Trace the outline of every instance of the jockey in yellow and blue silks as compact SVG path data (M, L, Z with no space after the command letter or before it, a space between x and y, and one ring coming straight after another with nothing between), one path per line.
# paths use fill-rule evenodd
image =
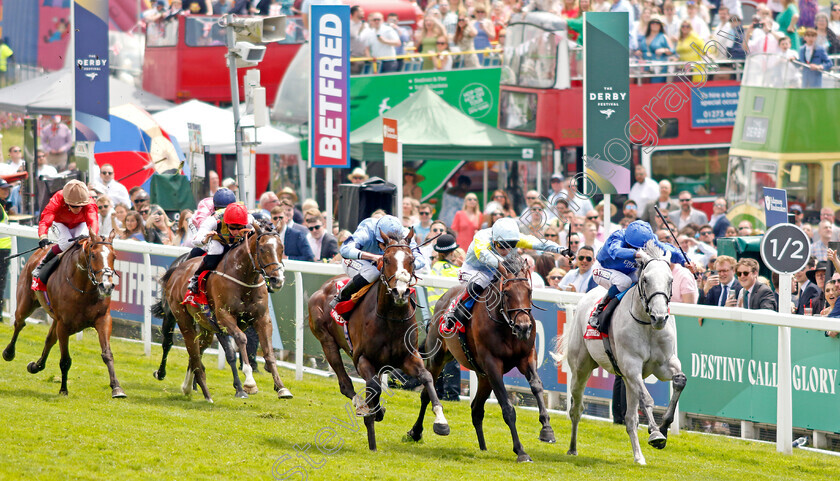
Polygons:
M676 247L660 242L647 222L640 220L636 220L628 225L626 229L620 229L612 233L598 252L596 258L600 267L593 270L593 278L597 284L609 290L595 310L589 321L590 325L597 329L601 326L603 321L620 301L620 295L634 285L637 281L639 250L645 246L648 241L652 241L665 252L670 255L670 262L686 266L693 271L693 267ZM613 304L607 308L612 300ZM606 317L601 315L607 313Z
M476 234L467 251L465 261L460 273L459 280L467 283L466 291L468 295L462 296L454 309L447 313L444 319L446 329L453 329L457 320L465 325L470 315L470 311L474 303L492 282L501 263L515 254L517 248L528 249L568 255L568 251L552 241L541 240L534 236L521 234L516 220L509 218L504 218L495 222L492 227L480 230Z
M345 260L341 263L351 280L335 296L330 303L330 307L334 308L340 302L349 300L351 296L367 285L372 283L381 275L377 264L384 254L380 246L383 242L382 233L392 239L404 239L408 236L409 232L395 216L386 215L378 219L370 218L366 219L359 224L356 230L340 247L339 252ZM426 257L419 249L413 237L409 244L414 256L414 270L418 271L426 267Z

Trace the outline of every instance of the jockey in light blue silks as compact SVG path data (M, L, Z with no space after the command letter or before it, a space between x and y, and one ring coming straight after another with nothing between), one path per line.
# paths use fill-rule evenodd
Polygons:
M693 267L675 246L659 242L648 222L637 220L628 225L626 229L620 229L612 233L597 254L596 258L600 266L593 271L593 279L601 286L609 290L598 305L590 318L589 323L593 328L598 329L602 326L604 321L620 301L619 295L634 285L637 281L637 263L639 249L643 248L647 242L653 240L657 246L670 255L670 262L685 265L693 272Z
M466 295L461 297L456 307L446 314L444 320L446 329L453 329L457 320L465 326L470 314L470 310L475 302L492 282L500 264L515 254L517 248L536 250L569 255L568 250L551 241L539 239L531 235L521 235L516 219L504 218L495 222L492 227L480 230L476 234L468 249L459 277L460 282L467 283Z
M369 218L361 222L353 234L340 247L339 252L345 260L342 262L346 273L351 279L331 301L330 307L334 308L340 302L349 300L351 296L367 285L372 283L381 275L377 263L384 253L380 246L383 242L382 233L392 239L404 239L408 236L409 230L404 228L400 220L393 216L387 215L377 219ZM413 237L409 244L414 256L414 265L415 271L423 269L426 265L426 257L419 249Z

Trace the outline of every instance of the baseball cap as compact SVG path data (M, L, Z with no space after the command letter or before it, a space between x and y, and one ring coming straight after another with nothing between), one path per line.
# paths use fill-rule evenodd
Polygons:
M553 181L563 181L564 179L563 175L559 173L554 173L553 175L552 173L550 180Z
M789 211L791 212L802 213L803 211L801 207L797 204L794 204L790 206Z

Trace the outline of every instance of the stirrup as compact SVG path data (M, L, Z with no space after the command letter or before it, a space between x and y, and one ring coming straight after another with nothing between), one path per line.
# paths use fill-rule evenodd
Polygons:
M329 304L330 310L335 309L337 305L340 301L339 300L339 294L337 294L330 300Z
M189 291L197 294L198 292L198 280L199 276L198 275L194 275L190 280L188 284L187 288Z

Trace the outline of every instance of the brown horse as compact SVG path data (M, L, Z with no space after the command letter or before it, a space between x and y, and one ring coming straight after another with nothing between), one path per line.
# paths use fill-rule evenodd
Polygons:
M35 252L27 262L17 284L17 308L15 314L15 328L11 341L3 352L3 359L10 362L15 356L15 345L19 334L25 325L25 320L40 306L53 318L41 357L27 366L27 370L33 374L43 370L52 347L58 340L61 354L60 365L62 379L59 394L68 395L67 378L71 363L68 345L69 336L92 326L97 332L101 349L101 356L108 369L113 398L127 397L115 376L113 357L110 347L112 320L110 313L111 294L118 279L114 266L115 254L112 241L116 232L112 231L111 235L105 240L99 236L81 238L58 258L59 265L48 280L46 293L31 290L32 272L49 248L43 248Z
M291 398L292 394L283 384L277 371L274 354L271 346L272 328L268 306L268 293L281 288L284 282L283 245L279 235L271 226L254 223L255 230L229 251L215 271L207 277L206 294L209 302L208 311L213 314L210 320L202 309L182 304L189 279L201 262L201 257L185 261L183 256L175 261L161 279L163 296L152 308L153 315L163 319L163 357L159 368L153 376L161 381L165 378L167 357L172 344L173 327L177 321L190 357L182 391L186 396L192 392L194 379L199 385L206 400L212 402L206 383L204 368L200 358L216 333L233 374L236 397L245 398L258 391L252 374L254 366L250 365L246 351L246 336L242 331L252 324L258 333L266 364L273 377L274 386L279 398ZM240 380L236 364L237 345L243 364L243 371L246 377L244 387Z
M383 420L385 410L379 403L382 390L380 375L397 367L422 381L431 400L436 415L434 430L439 435L449 435L449 426L443 414L442 406L436 394L432 376L424 366L417 349L417 331L415 302L410 297L410 285L414 278L414 259L410 245L414 233L413 228L404 240L391 239L385 233L379 233L384 241L380 246L384 253L380 263L381 276L364 296L347 319L351 347L345 338L343 328L330 318L328 303L336 293L335 282L340 276L330 279L309 300L309 324L311 330L321 343L327 360L337 375L341 393L353 401L357 415L364 415L370 450L376 451L374 422ZM350 355L357 370L366 382L364 401L357 395L341 359L340 348Z
M503 417L511 432L514 451L519 462L531 462L530 458L523 449L516 428L516 412L509 399L502 375L515 367L526 377L538 404L540 421L542 425L539 438L543 442L554 443L555 439L543 398L543 387L537 371L534 322L531 312L531 292L529 275L524 262L518 257L500 265L499 272L501 276L498 283L490 286L480 298L475 301L471 320L466 329L466 339L469 355L464 352L457 333L442 335L439 329L442 316L452 301L463 294L464 287L451 288L435 305L436 318L430 323L424 351L428 354L426 362L433 377L437 378L444 365L454 358L462 365L478 373L478 387L471 405L473 423L481 450L486 450L483 428L484 404L493 391L502 409ZM416 441L421 440L425 413L430 399L424 391L421 395L421 407L417 421L408 433L409 437Z

